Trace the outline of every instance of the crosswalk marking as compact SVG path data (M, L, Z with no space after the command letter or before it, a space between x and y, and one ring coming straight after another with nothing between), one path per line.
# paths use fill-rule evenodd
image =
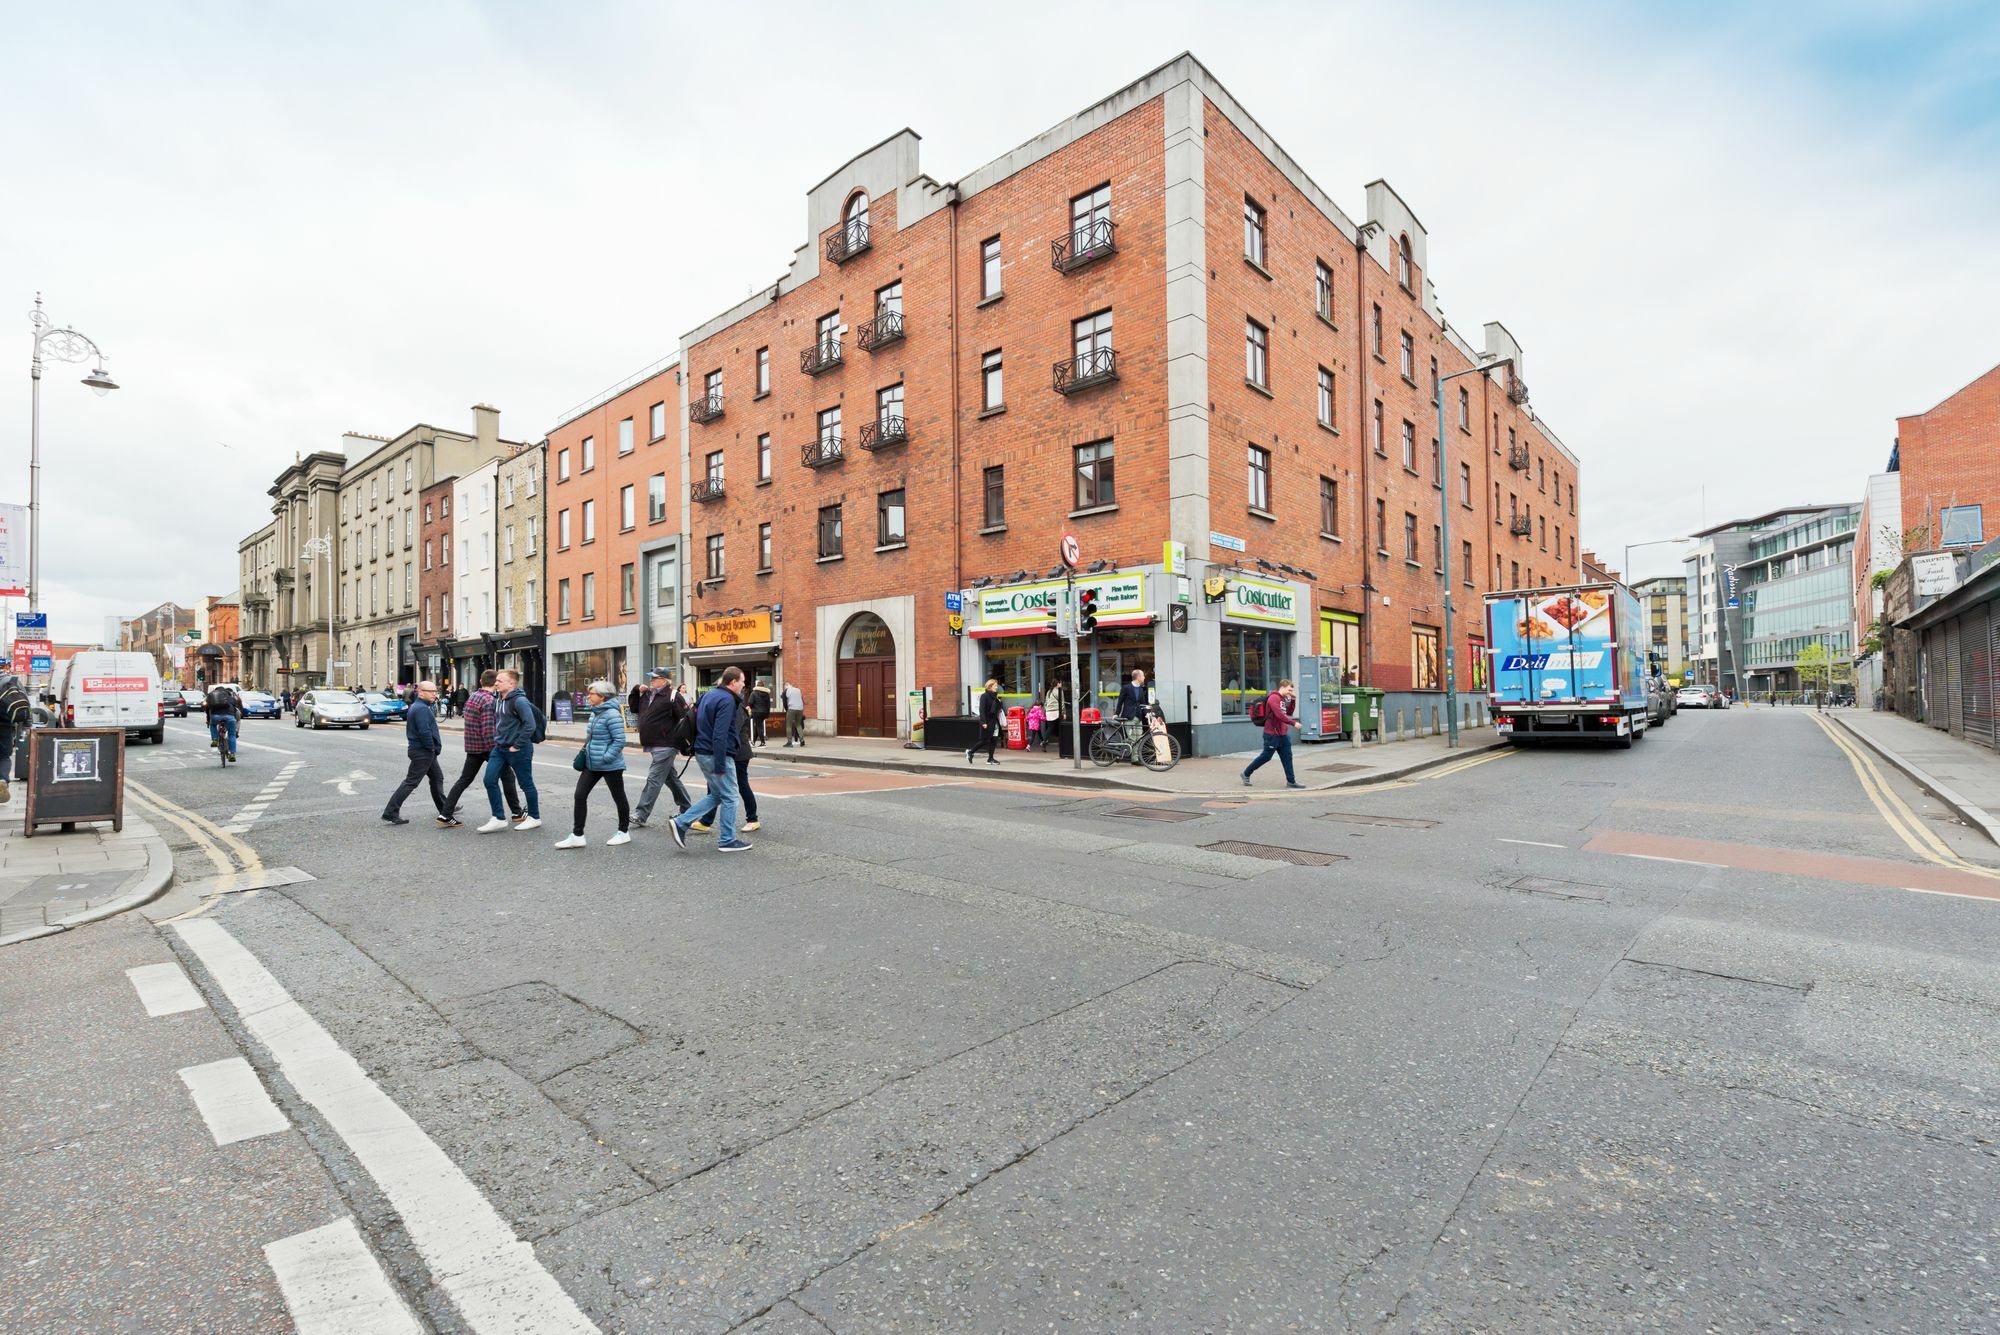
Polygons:
M264 1251L300 1335L420 1335L421 1328L363 1241L352 1217L345 1217L330 1224L265 1245Z
M250 828L284 792L288 785L305 764L304 759L286 763L257 796L235 813L223 827L229 834L247 833Z
M207 1004L177 963L166 962L127 969L127 974L149 1016L158 1017L202 1008Z
M180 1069L178 1075L186 1086L218 1146L286 1130L290 1122L275 1104L246 1060L238 1057Z

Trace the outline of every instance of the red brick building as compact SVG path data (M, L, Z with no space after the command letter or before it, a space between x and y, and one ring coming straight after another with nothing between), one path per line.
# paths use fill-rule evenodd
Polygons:
M1904 530L1921 530L1915 551L1947 547L1977 547L2000 532L2000 366L1995 367L1924 413L1897 418L1897 463Z
M816 730L887 735L907 728L909 692L930 689L932 712L949 712L989 675L1018 703L1068 672L1062 644L1049 632L1059 536L1075 533L1103 626L1084 648L1088 689L1107 698L1134 667L1147 669L1172 720L1189 722L1205 752L1249 744L1248 702L1316 653L1338 654L1342 673L1428 706L1441 703L1444 557L1459 613L1460 690L1483 683L1479 591L1566 581L1577 572L1578 463L1528 406L1520 348L1502 325L1488 323L1476 348L1440 316L1423 225L1384 181L1367 186L1367 220L1353 222L1191 56L1183 56L1026 144L948 185L920 171L917 135L904 130L849 162L808 193L809 241L776 284L685 336L683 350L691 636L684 656L708 671L732 661L801 685ZM1445 383L1446 440L1438 445L1437 380L1490 362L1490 371ZM963 590L963 638L949 626L946 595Z
M419 494L418 636L416 650L421 676L443 684L451 660L450 646L455 637L452 626L454 528L451 510L456 478L447 475L425 488Z

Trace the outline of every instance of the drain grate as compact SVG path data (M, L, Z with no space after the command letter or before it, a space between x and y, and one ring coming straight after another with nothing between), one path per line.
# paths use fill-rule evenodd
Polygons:
M1345 856L1313 851L1230 840L1201 845L1205 849L1303 866L1324 866L1346 860Z
M1113 817L1149 820L1165 822L1184 822L1202 818L1207 813L1164 807L1133 807L1112 810L1103 814Z
M1520 892L1564 899L1605 902L1609 888L1601 885L1573 882L1558 879L1530 876L1523 876L1506 884L1506 889Z
M1433 820L1358 813L1346 813L1332 812L1319 815L1317 819L1360 825L1408 829L1427 829L1435 827L1439 822Z

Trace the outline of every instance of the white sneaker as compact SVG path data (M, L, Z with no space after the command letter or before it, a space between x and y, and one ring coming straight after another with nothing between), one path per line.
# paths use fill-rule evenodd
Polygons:
M478 828L476 832L482 834L505 830L512 828L511 823L503 818L490 818Z
M553 846L557 849L572 849L585 847L588 841L581 835L571 834Z
M606 841L607 846L614 846L628 844L632 839L628 832L620 831L609 837Z
M516 831L524 831L536 829L542 827L542 822L539 818L529 817L511 825Z

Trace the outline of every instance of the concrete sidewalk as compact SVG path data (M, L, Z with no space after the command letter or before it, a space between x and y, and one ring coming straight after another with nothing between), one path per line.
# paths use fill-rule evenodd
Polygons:
M988 766L983 757L968 766L962 752L950 750L910 750L898 740L812 736L804 747L787 748L774 730L770 743L753 751L755 762L848 766L918 774L1004 779L1052 785L1207 796L1246 792L1238 776L1256 752L1185 758L1171 770L1159 774L1132 763L1099 768L1086 760L1081 770L1055 752L998 750L999 766ZM1442 736L1357 746L1347 742L1294 746L1294 763L1299 781L1309 789L1331 789L1386 781L1505 745L1489 727L1462 730L1460 747L1450 750ZM576 745L582 741L584 724L549 722L550 743ZM1275 758L1253 777L1255 787L1283 790L1283 773ZM460 730L459 720L440 720L442 730Z
M1853 708L1827 711L1830 718L1996 843L2000 843L2000 752L1961 740L1943 731L1892 713Z
M0 947L62 931L143 905L165 892L173 877L172 851L151 824L127 811L122 832L114 832L108 824L82 826L68 834L48 829L29 840L18 824L0 830Z

